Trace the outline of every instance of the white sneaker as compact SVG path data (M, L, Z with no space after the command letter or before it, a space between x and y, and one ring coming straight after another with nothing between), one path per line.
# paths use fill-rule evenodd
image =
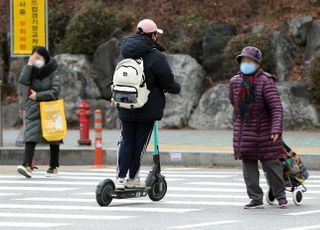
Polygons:
M125 189L125 178L117 178L115 182L116 189Z
M145 188L145 182L140 180L140 178L138 177L134 179L128 179L125 184L125 187L128 188L132 189L135 188Z
M26 177L27 178L31 178L32 176L32 171L31 167L26 167L22 165L17 167L17 172L22 175Z

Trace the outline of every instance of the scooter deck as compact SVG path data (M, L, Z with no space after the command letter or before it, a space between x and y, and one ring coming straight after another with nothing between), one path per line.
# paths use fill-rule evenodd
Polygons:
M146 188L136 189L118 189L114 190L111 194L113 198L117 199L134 198L143 197L148 195L148 191L150 190L150 187L144 187Z

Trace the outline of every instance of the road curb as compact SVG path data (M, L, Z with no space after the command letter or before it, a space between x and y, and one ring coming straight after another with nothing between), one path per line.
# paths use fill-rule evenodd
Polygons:
M232 152L223 152L219 151L215 152L198 151L171 151L161 150L161 161L163 165L203 167L211 167L215 166L224 167L237 167L241 166L241 161L235 161ZM69 147L71 148L61 148L60 161L61 165L94 165L94 148L90 147L79 147L75 148ZM23 158L24 148L20 147L0 147L0 165L20 165ZM307 168L311 170L320 170L320 154L310 153L301 153L300 155ZM49 148L45 147L40 147L36 149L35 157L37 165L46 165L49 161ZM103 149L104 160L106 165L116 165L116 149L107 148L109 149ZM152 161L152 152L148 151L144 158L143 165L151 165Z

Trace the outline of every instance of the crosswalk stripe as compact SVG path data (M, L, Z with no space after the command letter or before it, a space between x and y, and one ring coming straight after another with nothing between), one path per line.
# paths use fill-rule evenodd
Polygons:
M187 205L200 205L217 206L221 205L226 206L241 206L245 204L244 202L228 202L220 201L222 202L210 201L189 201L169 200L163 200L159 202L157 202L157 205L160 204ZM95 199L70 198L62 198L42 197L31 197L33 198L28 198L16 199L14 200L31 201L35 201L54 202L69 202L90 203L96 203ZM124 199L122 200L114 200L113 202L118 204L135 203L153 203L151 200L147 199L138 199L140 200L134 199Z
M46 210L67 210L88 211L113 211L134 212L147 212L168 213L184 213L196 211L200 211L202 209L182 208L159 208L137 207L127 207L111 206L107 207L87 206L77 206L55 205L39 205L35 204L35 205L13 204L1 204L0 209L25 209Z
M229 174L227 175L221 174L213 175L209 175L203 174L205 175L193 174L169 174L163 173L163 175L167 177L171 177L176 178L174 177L183 178L228 178L236 176L236 175ZM115 177L115 174L107 173L96 173L70 172L59 172L59 175L69 175L88 176L92 176L111 177ZM43 173L39 172L35 172L32 174L38 175ZM142 176L146 176L148 174L139 174Z
M67 219L94 220L120 220L125 219L136 218L133 216L119 216L101 215L97 215L73 214L52 214L48 213L44 214L40 213L16 213L0 212L0 217L12 218L15 217L22 218L51 219Z
M249 196L245 195L234 195L218 194L214 195L206 194L174 194L168 193L164 196L167 198L196 198L200 199L204 198L209 199L243 199L247 200ZM84 193L77 193L71 195L82 196L95 196L95 193L93 192L88 192ZM318 199L315 197L305 197L302 199L307 200ZM288 197L287 199L292 201L292 197Z
M176 170L172 170L162 169L162 173L165 174L177 174L186 173L185 171L189 171L187 173L190 174L237 174L242 174L242 172L240 171L195 171L181 170L183 171ZM103 172L112 173L116 173L116 170L112 169L89 169L85 171L94 172ZM150 172L146 170L145 170L140 171L141 174L146 174Z
M178 191L195 192L227 192L234 193L245 192L246 194L246 189L232 188L214 188L196 187L170 187L169 185L168 190L168 192L174 191ZM74 195L91 195L95 194L91 192L86 192L84 193L78 193Z
M201 185L218 186L230 186L241 187L245 187L245 184L244 183L240 183L224 182L189 182L184 184L197 185ZM267 184L260 184L260 186L267 186Z
M196 185L200 185L217 186L228 186L241 187L245 187L245 183L241 183L223 182L189 182L184 184ZM305 186L309 188L320 188L320 184L318 185L314 184L310 184L306 183ZM268 187L268 185L264 183L261 183L260 186L263 187Z
M180 168L182 167L178 168L164 167L162 167L162 171L193 171L191 170L196 171L200 169L198 168L192 168L186 167ZM88 169L83 170L86 171L109 171L114 172L117 170L114 168L90 168ZM149 172L149 170L147 169L141 169L141 172ZM201 171L200 171L198 172L203 172Z
M163 167L164 170L169 170L180 171L178 170L184 171L197 170L200 168L186 167Z
M316 229L320 229L320 225L309 225L307 226L297 227L289 228L285 228L281 230L309 230Z
M21 194L13 193L0 193L0 197L3 196L16 196Z
M320 188L320 184L318 185L319 184L314 184L304 183L305 186L309 188Z
M51 192L58 191L62 191L75 190L78 188L66 188L58 187L60 188L52 187L21 187L11 186L8 186L4 187L0 187L0 190L18 191L53 191Z
M169 228L171 229L192 229L196 228L212 226L228 224L238 223L242 221L236 220L228 220L226 221L211 222L205 223L193 224L187 225L173 226Z
M27 222L23 222L19 223L15 221L16 222L0 222L0 227L13 227L30 228L44 228L59 227L72 225L73 224L65 223L57 223L59 224L53 223L43 223Z
M235 188L214 188L196 187L168 187L168 192L175 191L195 192L219 192L238 193L245 193L246 195L246 190L245 188L241 189ZM86 192L82 193L77 193L73 195L84 195L82 196L90 195L94 195L94 193L92 192ZM312 193L316 194L320 193L320 191L312 191L308 190L308 193ZM198 196L197 194L196 196Z
M93 192L84 192L80 193L75 193L71 195L82 196L95 196L95 193Z
M76 176L62 176L51 178L46 178L45 177L46 181L24 180L8 180L11 179L21 179L21 177L19 176L0 176L0 184L16 184L14 183L21 184L33 184L31 183L38 184L40 183L45 184L53 184L53 181L58 183L59 184L64 185L62 184L87 185L93 185L98 183L102 180L108 177L88 176L90 177ZM243 183L223 182L190 182L185 184L202 185L218 185L235 186L240 187L245 186L244 181ZM320 188L320 181L315 181L309 180L305 183L303 184L307 187L314 188ZM81 181L89 180L93 180L97 182L83 182L85 183L75 182L67 183L62 181L62 179L67 180L83 180ZM166 178L167 182L181 181L185 181L187 179L185 178ZM33 178L34 179L44 179L44 177L40 177L38 176ZM263 183L261 183L260 186L267 186L267 184ZM267 181L265 180L261 180L261 182L265 182ZM61 178L61 181L57 181L57 179L60 180Z
M218 201L183 201L171 200L169 201L165 201L163 202L167 204L182 205L196 205L213 206L242 206L246 204L243 202L236 202Z
M315 183L320 183L320 180L315 179L311 178L308 178L308 180L306 180L304 184ZM242 178L237 178L239 179L235 179L235 180L244 182L244 179ZM261 177L260 182L266 182L266 179L262 178Z
M95 199L79 198L64 198L46 197L32 197L28 198L19 198L14 200L25 201L36 201L53 202L69 202L86 203L94 203L96 202Z
M246 199L248 198L247 195L228 195L222 194L217 195L201 194L172 194L168 193L164 196L170 198L208 198L217 199L221 198L232 199ZM95 193L93 192L86 192L82 193L77 193L71 195L82 196L95 196Z
M61 181L53 180L55 181L49 180L1 180L0 178L0 184L34 184L53 185L97 185L100 181L93 182L83 181ZM216 182L190 182L185 184L196 185L200 185L219 186L228 186L245 187L245 183L234 183ZM320 185L309 185L309 187L320 187ZM267 184L260 184L260 186L267 186Z
M40 185L95 185L99 184L96 182L92 182L76 181L78 182L70 181L44 181L26 180L22 180L20 181L16 180L17 181L12 180L7 180L9 181L4 180L0 180L0 184L28 184L33 185L31 184Z
M320 213L320 210L314 210L310 211L304 211L300 212L288 213L284 215L293 216L298 216L303 215L316 214Z
M181 194L167 193L165 197L172 198L200 198L219 199L248 199L248 196L246 195L234 195L218 194L214 195L208 194ZM71 195L80 196L93 196L97 195L93 192L85 192L81 193L75 193ZM303 197L304 200L310 200L317 199L316 197ZM292 200L291 196L287 198L290 200Z
M248 199L248 196L246 195L228 195L220 194L216 195L198 194L166 194L166 197L171 198L201 198L218 199ZM317 199L316 197L305 197L302 199L306 200ZM291 196L290 198L289 196L288 200L292 200Z
M248 199L248 196L246 195L229 195L221 194L217 195L201 194L166 194L166 197L171 198L201 198L218 199Z
M246 190L245 189L231 188L216 188L198 187L193 187L189 186L191 187L168 187L168 191L183 191L188 192L186 191L195 192L228 192L235 193L242 192L246 192Z
M320 185L320 180L309 179L305 181L305 184L314 183L319 183Z
M68 176L60 175L57 177L48 177L37 175L33 175L32 179L43 179L45 178L47 180L58 180L62 179L67 180L67 179L74 180L94 180L98 182L99 182L105 178L107 178L107 176L103 175L103 177L101 176L75 176ZM18 175L16 176L0 176L0 181L4 181L10 179L25 179ZM165 179L169 182L179 181L183 181L187 179L184 178L167 178ZM110 176L110 178L115 178L115 175ZM27 180L30 181L32 180Z
M168 190L169 191L178 191L203 192L222 192L239 193L243 192L247 193L246 192L245 186L243 189L237 188L227 188L201 187L170 187L169 185ZM305 193L312 194L320 194L320 190L316 190L308 189L309 190ZM262 186L263 190L264 189L268 188L266 186Z

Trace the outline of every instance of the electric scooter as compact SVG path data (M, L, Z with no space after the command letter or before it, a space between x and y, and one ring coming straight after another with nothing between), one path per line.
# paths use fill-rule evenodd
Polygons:
M117 189L114 182L110 179L106 179L101 182L97 185L96 192L96 199L97 203L101 206L107 206L111 203L113 199L117 199L136 198L149 196L152 201L160 201L165 195L167 191L167 183L164 176L161 174L160 157L159 149L158 132L158 122L156 121L154 125L154 131L153 129L154 137L153 165L151 169L148 174L145 180L145 188L129 189L128 188L122 189Z

